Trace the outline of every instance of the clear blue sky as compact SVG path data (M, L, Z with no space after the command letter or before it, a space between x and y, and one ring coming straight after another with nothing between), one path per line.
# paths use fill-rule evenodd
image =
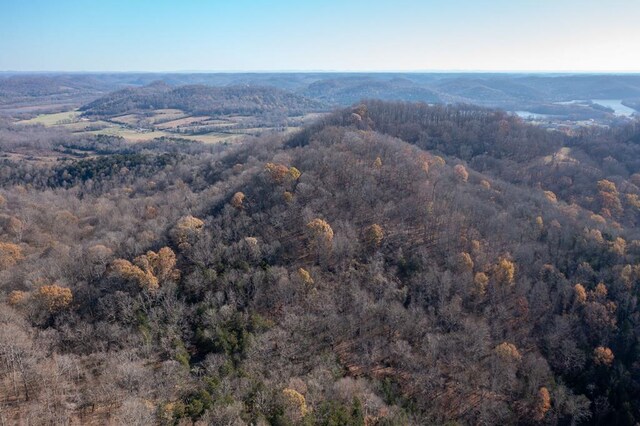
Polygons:
M299 70L496 70L640 71L640 0L394 0L297 0L112 0L0 0L0 70L39 71L43 70L74 71Z

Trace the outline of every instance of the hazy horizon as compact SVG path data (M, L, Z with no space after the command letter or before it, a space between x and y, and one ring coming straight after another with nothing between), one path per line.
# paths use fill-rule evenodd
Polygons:
M611 2L563 0L547 4L529 1L508 1L474 2L469 0L441 1L355 1L344 4L335 0L300 4L289 0L220 2L123 1L85 2L74 0L18 2L0 0L3 12L0 22L0 69L11 72L426 72L587 73L640 73L640 56L632 54L640 37L640 29L634 21L640 13L640 3L632 0L616 0Z
M249 70L244 69L230 70L144 70L18 70L7 69L0 70L0 74L475 74L536 75L639 75L640 70L522 70L441 70L437 69L429 70L369 70L313 69L285 69L281 70L277 69Z

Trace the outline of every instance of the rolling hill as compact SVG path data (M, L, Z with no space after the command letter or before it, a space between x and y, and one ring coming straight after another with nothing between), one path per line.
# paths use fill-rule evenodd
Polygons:
M108 94L82 107L81 111L86 115L111 116L140 111L171 108L181 110L191 114L208 115L226 115L230 114L249 115L258 115L270 113L277 113L291 115L299 115L306 112L322 110L324 106L320 102L309 99L302 96L271 87L241 86L234 86L216 87L200 85L191 85L176 87L172 87L162 82L158 82L146 86L135 88L128 88Z

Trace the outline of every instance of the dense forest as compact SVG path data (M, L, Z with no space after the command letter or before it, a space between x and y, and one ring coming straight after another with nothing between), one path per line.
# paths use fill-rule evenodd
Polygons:
M133 145L115 137L70 134L0 122L0 152L52 151L49 161L3 156L0 164L0 424L212 424L216 425L635 424L640 420L640 231L640 123L635 122L563 133L541 129L504 112L467 105L432 106L418 103L369 101L333 112L293 134L269 133L230 147L163 139ZM154 86L151 97L172 100L161 106L190 108L192 101L179 95L194 89ZM86 109L111 115L122 107L117 93ZM146 94L135 107L146 108Z

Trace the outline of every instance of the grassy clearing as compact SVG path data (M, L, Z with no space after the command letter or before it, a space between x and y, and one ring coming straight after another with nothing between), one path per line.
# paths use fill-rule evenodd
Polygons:
M56 163L60 157L64 157L65 156L58 153L51 152L53 153L40 152L36 150L31 151L33 152L25 151L27 152L14 152L4 153L0 154L0 159L5 159L9 160L13 162L27 162L41 164L49 164L51 165Z
M191 118L182 111L174 109L162 109L147 113L133 113L112 117L109 121L133 127L147 127L152 126L160 128L162 124L183 119L187 119ZM202 117L205 119L209 117Z
M157 129L169 129L192 124L193 123L204 122L210 118L207 116L191 116L169 121L156 124Z
M19 124L31 125L40 124L44 125L48 127L67 124L78 121L81 113L77 110L50 114L42 114L32 119L19 121Z
M196 141L202 142L206 144L212 144L224 142L234 142L241 138L244 135L232 135L225 133L218 133L215 132L206 134L198 135L179 135L175 134L174 136L180 138Z
M126 114L128 115L124 115L111 118L110 121L122 124L128 125L135 126L140 119L140 117L136 114Z
M99 120L95 121L89 121L84 120L62 125L59 127L63 127L68 130L75 133L87 131L94 131L103 128L107 128L115 126L108 122Z
M148 117L144 117L152 123L154 124L158 124L170 121L189 117L186 113L180 110L176 109L159 109L155 110L153 115Z
M93 134L101 134L119 137L122 137L127 140L133 142L142 142L147 141L165 136L171 136L169 133L161 131L140 132L135 130L127 129L119 127L111 127L99 130L87 132Z

